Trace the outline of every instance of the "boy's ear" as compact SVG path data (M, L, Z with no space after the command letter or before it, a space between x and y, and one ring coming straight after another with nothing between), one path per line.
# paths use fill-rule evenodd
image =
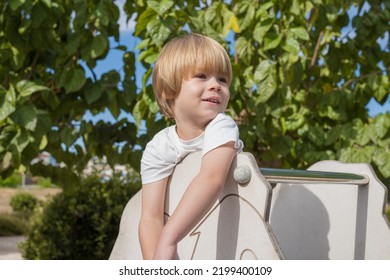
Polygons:
M169 102L174 102L175 98L176 100L176 95L170 94L168 95L166 95L166 100Z

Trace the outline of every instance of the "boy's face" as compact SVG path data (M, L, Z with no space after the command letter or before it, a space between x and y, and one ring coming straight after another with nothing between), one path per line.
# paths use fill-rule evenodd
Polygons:
M229 100L230 95L229 86L225 75L218 73L212 73L196 72L187 80L183 80L180 92L174 101L173 109L176 122L180 122L184 124L193 125L201 129L204 129L210 121L214 119L218 114L225 111Z

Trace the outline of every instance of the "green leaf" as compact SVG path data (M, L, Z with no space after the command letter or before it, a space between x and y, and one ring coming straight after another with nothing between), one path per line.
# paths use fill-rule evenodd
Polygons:
M339 127L333 127L331 130L326 133L325 138L325 145L328 146L334 144L340 137L340 131Z
M111 70L108 72L103 74L100 81L101 83L102 88L106 89L110 89L117 88L117 86L120 81L120 74L117 72L119 71Z
M131 105L132 102L136 96L137 92L137 89L135 81L130 79L126 79L123 83L123 91L124 97L123 95L124 101L125 101L127 106Z
M12 46L11 45L12 57L13 66L14 66L16 70L20 70L18 69L22 68L24 60L26 59L26 53L21 50L18 49Z
M233 8L238 11L236 12L238 13L237 18L240 29L244 29L248 28L252 23L253 25L256 10L253 7L250 3L244 2L237 2L236 6ZM244 13L244 16L241 16L242 13Z
M332 106L327 106L325 107L321 107L321 109L319 111L319 115L322 117L328 117L330 119L334 120L338 120L340 119L340 115L337 111L336 112Z
M38 138L47 133L51 130L52 126L52 122L50 114L46 111L42 110L38 110L37 115L37 119L38 117L36 128L34 132L35 137L37 137Z
M253 37L257 42L262 43L264 40L265 34L270 30L274 23L274 19L268 18L266 20L262 21L256 25L256 26L253 33Z
M249 62L253 55L253 44L248 39L243 36L237 39L235 43L235 49L240 58L247 62Z
M1 130L0 137L0 144L1 142L0 148L0 152L3 152L15 136L17 133L17 127L14 125L8 125L10 126L6 126Z
M123 56L123 60L124 64L132 68L133 69L135 69L135 56L134 52L130 51L129 52L125 52ZM132 75L135 70L132 70L132 72L127 75Z
M370 163L372 159L375 148L370 146L365 146L367 147L350 147L342 149L341 148L340 154L340 158L339 160L343 162L360 163Z
M94 37L92 41L90 52L91 54L91 58L95 59L96 58L101 56L107 51L108 47L108 41L106 37L102 35L97 35L99 36Z
M66 147L70 147L76 140L78 136L78 133L76 129L72 127L66 127L61 131L60 136L61 134L61 141L64 143Z
M109 11L107 8L107 6L103 4L105 2L100 2L95 8L92 13L96 18L96 20L94 22L94 26L99 29L106 27L109 23L110 22ZM115 20L115 15L113 19L112 17L112 20Z
M9 0L9 4L12 11L16 11L19 8L24 4L25 4L26 0Z
M156 11L158 15L162 16L163 15L174 5L174 1L166 0L159 1L149 0L151 1L147 1L147 5L155 11Z
M282 44L282 48L288 52L293 53L291 54L297 55L299 53L300 49L300 45L298 41L293 38L287 38L287 40Z
M285 136L278 137L275 139L273 147L280 155L285 156L288 154L293 146L293 141L291 138L291 137L284 135Z
M297 113L290 116L285 120L285 129L288 131L295 131L301 127L305 124L305 116L302 114Z
M374 96L377 101L383 104L386 100L389 94L390 90L390 85L388 76L384 75L383 75L375 79L369 79L369 86L371 86L374 93Z
M84 70L80 68L76 68L76 69L71 68L71 69L64 70L64 71L61 76L60 82L60 86L64 86L66 93L70 93L78 91L83 87L86 82L86 79Z
M15 93L12 86L8 91L3 87L0 84L0 122L1 122L9 116L15 111Z
M144 74L142 78L142 88L145 92L146 91L148 84L150 78L152 74L152 68L149 68Z
M6 152L2 159L2 161L0 163L0 172L2 172L8 169L12 164L12 158L13 156L11 152Z
M153 48L151 48L144 51L142 51L138 57L139 62L140 61L143 61L149 64L153 64L156 60L159 54L160 53L156 53Z
M25 130L21 130L14 138L12 142L11 142L16 149L17 153L14 151L14 155L17 154L18 158L21 152L22 153L28 145L30 143L35 141L36 140L32 137L31 137L30 133Z
M324 146L325 142L325 135L324 128L320 126L316 125L315 126L311 126L309 130L307 135L310 142L314 144L318 147L320 147Z
M338 16L338 14L339 10L335 6L331 5L327 5L325 6L326 16L330 23L331 23L335 22Z
M153 97L150 97L153 95L151 86L147 86L149 87L147 88L145 94L142 95L142 99L143 98L145 102L148 107L149 111L154 114L158 112L159 110L158 104L157 103Z
M135 50L138 50L147 49L149 45L151 40L150 39L150 38L146 39L145 39L140 42L135 48Z
M311 151L305 152L303 156L304 158L309 164L324 160L336 160L334 152L330 150L325 150L327 151Z
M289 7L289 9L292 14L299 15L300 13L300 5L299 0L293 0Z
M390 153L388 150L382 149L378 149L375 153L373 159L374 162L377 166L379 170L382 174L384 177L389 178L390 176Z
M219 15L221 15L223 11L223 4L219 1L213 1L206 10L205 13L205 18L206 22L211 23L214 27L218 27L218 30L221 26L220 27Z
M89 105L90 105L96 101L99 100L102 95L103 92L100 86L96 84L92 84L84 93L85 98L88 104Z
M276 48L280 45L282 39L282 35L281 34L271 33L267 33L267 34L264 39L264 50L270 50Z
M146 27L150 22L151 21L156 18L157 14L153 9L149 8L148 8L142 12L139 17L136 24L135 33L136 36L140 35L145 29L146 31Z
M122 105L118 103L118 98L117 100L118 92L115 90L111 90L106 93L108 102L107 107L110 111L114 118L116 119L119 117L120 113L120 105Z
M277 83L276 70L275 65L265 60L263 60L257 68L254 74L254 79L257 83L259 95L256 99L256 105L266 102L273 94L275 92Z
M36 128L37 122L37 110L33 105L29 104L30 105L24 105L20 107L12 114L11 119L20 126L32 131Z
M259 13L263 13L265 12L269 9L273 7L274 7L274 3L271 1L267 2L262 2L258 11L255 11Z
M370 123L368 135L371 136L372 140L376 142L378 140L384 138L384 137L388 132L390 128L390 114L382 114L378 115L374 118L372 123Z
M28 97L32 95L33 93L41 91L50 91L49 87L38 85L35 82L26 80L20 80L16 85L16 89L19 93L21 97Z
M45 136L44 134L40 142L39 146L39 150L43 150L47 147L48 141L46 134Z
M171 32L170 28L169 27L170 23L166 20L162 20L161 18L154 18L147 24L146 28L148 32L151 36L153 40L156 45L161 46L169 36Z
M364 146L370 142L370 130L368 125L363 123L360 119L359 119L355 121L354 125L354 129L356 133L356 135L354 138L355 143L359 144L360 146Z
M51 91L44 91L41 96L43 101L44 101L47 106L53 110L56 110L61 104L60 98L54 93Z
M140 99L136 104L132 112L134 118L136 123L137 127L140 127L142 120L146 111L148 107L144 99Z
M52 0L41 0L42 2L43 3L49 8L53 7L52 6Z
M310 38L308 33L306 29L303 27L295 27L288 30L296 37L302 40L309 41Z

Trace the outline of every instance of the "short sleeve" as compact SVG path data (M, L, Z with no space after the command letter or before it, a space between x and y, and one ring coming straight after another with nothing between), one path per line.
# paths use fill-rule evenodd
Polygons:
M175 148L169 145L169 141L167 141L160 135L147 144L141 159L141 174L142 184L146 184L158 181L163 179L171 175L176 165L175 158Z
M239 131L237 125L232 118L226 115L221 113L206 127L204 138L204 144L202 152L202 155L204 155L210 151L220 146L233 141L238 152L242 151L242 146L243 146L242 142L239 138Z

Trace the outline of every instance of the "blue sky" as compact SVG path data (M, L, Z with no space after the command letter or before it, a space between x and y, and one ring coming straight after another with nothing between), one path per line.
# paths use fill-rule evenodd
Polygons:
M116 1L119 7L121 13L119 22L120 24L120 40L119 44L123 45L132 50L136 47L139 42L140 41L132 36L135 24L132 18L128 23L126 20L126 16L123 10L123 4L124 0ZM113 49L118 44L113 40L110 41L111 50L105 60L98 62L94 70L98 78L104 73L110 70L120 70L123 66L122 57L123 51ZM369 110L369 114L372 116L382 113L390 112L390 97L383 106L373 99L368 103L367 108ZM91 120L94 122L101 120L112 122L116 121L109 111L103 113L95 116L86 113L85 119ZM136 73L137 77L137 84L140 85L142 76L145 70L140 63L138 64ZM132 120L132 118L129 114L124 112L124 113L120 115L119 119L126 117ZM388 42L389 31L383 39L384 43ZM357 13L352 8L350 14ZM350 32L349 36L354 36L354 32Z

